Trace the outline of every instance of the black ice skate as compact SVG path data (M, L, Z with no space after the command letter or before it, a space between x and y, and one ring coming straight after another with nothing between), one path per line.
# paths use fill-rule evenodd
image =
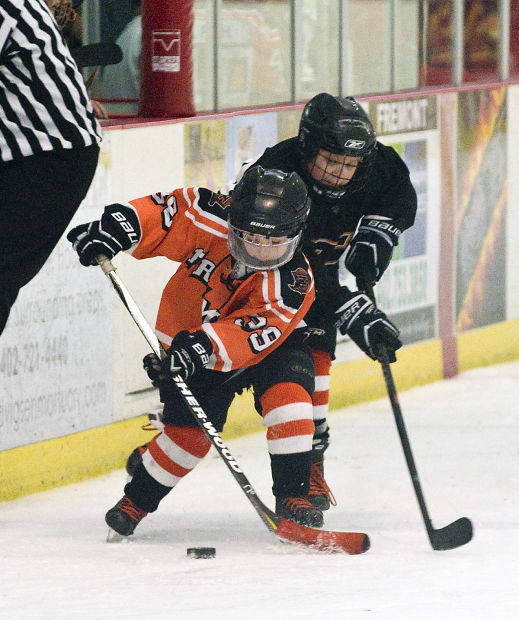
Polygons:
M276 498L276 513L280 516L286 519L307 527L318 528L322 527L323 523L323 518L322 511L311 503L306 495L297 497Z
M140 508L129 498L125 495L117 504L106 513L105 520L109 527L121 536L128 536L132 534L138 524L148 513Z
M324 463L322 459L321 461L312 463L310 482L310 488L308 498L311 503L322 511L330 509L330 505L336 506L336 501L334 495L328 486L324 477Z

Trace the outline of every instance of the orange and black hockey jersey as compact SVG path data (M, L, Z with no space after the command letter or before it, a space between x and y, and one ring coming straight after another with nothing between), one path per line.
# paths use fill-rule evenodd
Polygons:
M175 189L171 194L157 194L133 200L130 204L136 212L141 226L141 238L128 252L138 259L163 256L181 264L164 289L157 317L156 332L165 347L169 347L174 336L181 330L193 331L203 329L212 342L214 351L208 368L225 372L256 364L282 343L296 327L303 325L302 321L314 300L314 287L313 276L308 263L301 251L297 251L291 261L279 268L266 271L245 272L245 268L232 259L227 244L227 210L230 198L203 188Z

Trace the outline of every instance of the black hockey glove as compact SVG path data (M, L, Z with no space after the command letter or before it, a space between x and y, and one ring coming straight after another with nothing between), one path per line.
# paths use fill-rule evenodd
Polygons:
M134 210L129 207L118 204L113 204L106 207L100 220L77 226L68 232L67 239L72 243L74 250L78 253L81 264L85 266L96 264L95 257L101 253L110 259L122 250L126 250L141 240L141 230L138 218Z
M146 355L143 359L143 367L146 371L154 387L159 387L160 383L160 377L162 370L162 366L161 361L155 353L151 353Z
M394 248L398 243L399 237L402 231L394 225L392 220L369 216L363 216L357 230L349 246L345 261L345 266L357 279L357 285L362 280L374 283L380 279L390 262Z
M162 372L167 376L175 373L185 380L192 375L206 366L213 351L213 346L208 336L201 330L192 333L185 331L179 332L172 341L171 347L167 350L166 355L161 364Z
M379 359L378 351L381 346L385 347L390 362L396 362L395 351L401 347L402 343L399 338L399 331L381 310L379 310L366 294L360 292L350 293L351 297L336 311L337 319L335 325L342 334L346 334L370 357L375 360Z
M161 382L173 373L180 375L184 380L206 365L212 352L212 345L210 340L203 331L198 331L191 334L187 331L182 331L173 339L171 347L169 348L163 361L154 353L147 354L143 359L143 366L154 387L161 387Z

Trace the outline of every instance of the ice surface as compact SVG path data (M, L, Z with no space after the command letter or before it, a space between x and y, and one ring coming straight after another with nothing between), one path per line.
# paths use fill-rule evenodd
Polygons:
M372 547L364 556L326 555L285 544L269 533L214 450L162 503L158 511L143 521L130 541L107 544L104 514L121 496L126 474L122 470L87 482L0 504L0 618L77 619L161 618L190 619L346 619L494 620L519 618L519 412L518 403L519 362L470 371L450 380L413 389L401 394L401 404L428 508L435 528L442 527L464 515L472 519L476 535L470 544L451 551L433 551L429 545L387 398L331 413L332 443L327 454L326 473L339 505L326 513L326 528L369 532ZM230 449L265 504L273 506L268 455L262 433L229 442ZM186 548L195 546L216 546L216 559L187 559Z

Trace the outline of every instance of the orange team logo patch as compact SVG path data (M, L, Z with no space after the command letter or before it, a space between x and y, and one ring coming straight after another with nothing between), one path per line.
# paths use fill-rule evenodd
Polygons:
M210 206L217 204L226 209L230 204L231 200L230 196L218 193L213 192L207 204Z
M307 271L300 267L291 272L293 279L293 283L288 285L291 290L301 295L305 295L310 285L310 277Z

